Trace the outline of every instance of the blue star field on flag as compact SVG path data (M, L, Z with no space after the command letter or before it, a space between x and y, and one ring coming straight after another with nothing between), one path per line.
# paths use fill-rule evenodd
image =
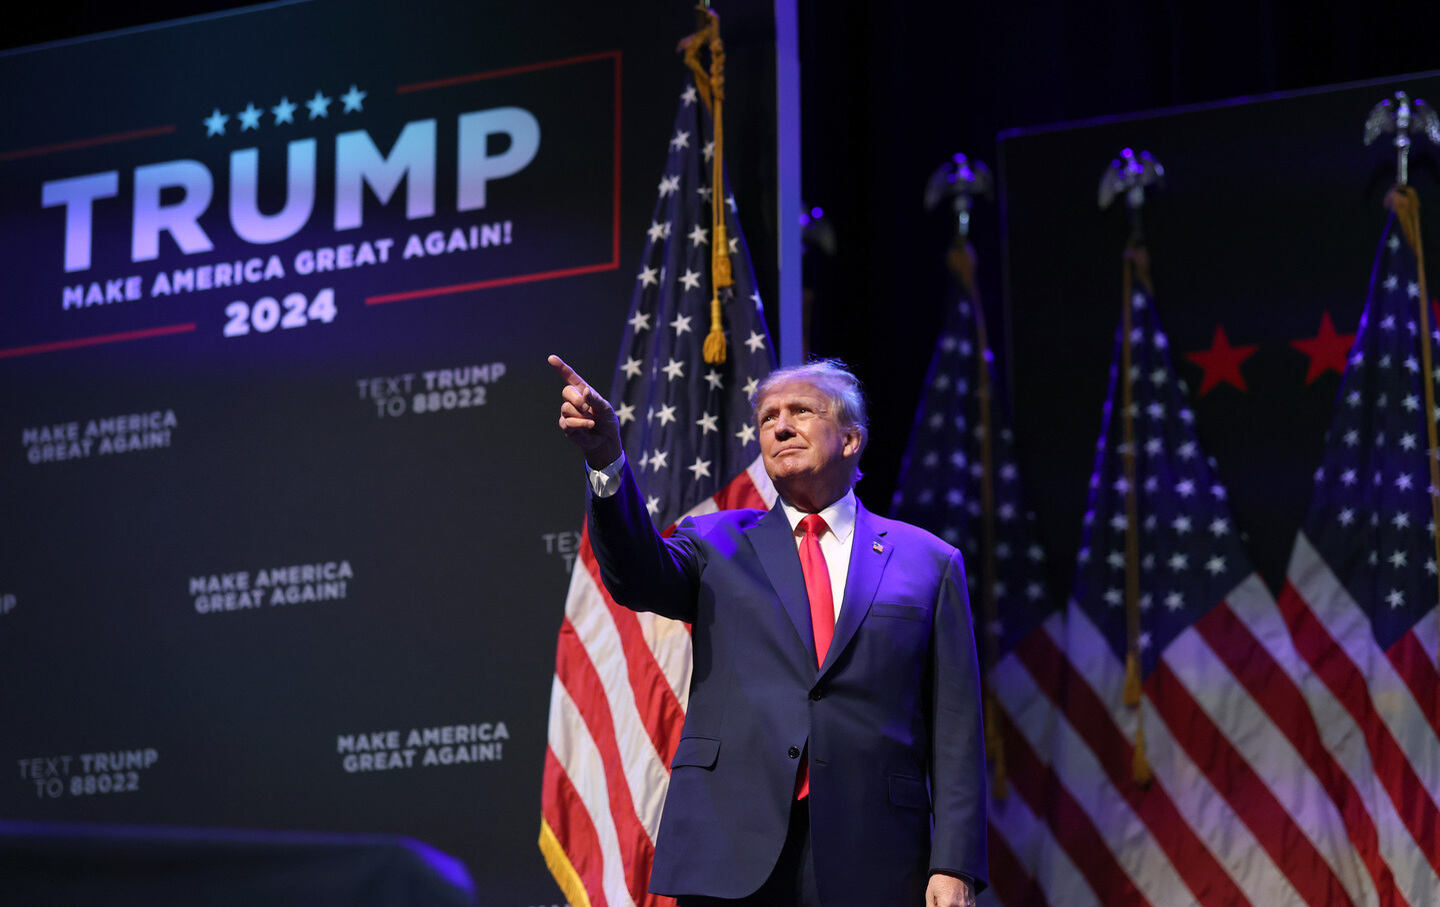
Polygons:
M1315 492L1303 531L1361 608L1369 614L1376 642L1387 649L1435 606L1437 591L1431 489L1419 325L1420 288L1415 254L1392 215L1378 252L1367 299L1340 389L1322 463L1315 473ZM1440 335L1431 324L1432 364L1440 362ZM1436 368L1431 381L1440 381L1440 368Z
M1151 295L1138 284L1132 298L1131 369L1137 495L1140 633L1138 638L1141 675L1146 675L1158 656L1180 632L1225 598L1251 571L1212 460L1200 448L1185 387L1173 367ZM1121 327L1118 331L1077 561L1073 598L1123 660L1127 651L1126 587L1127 583L1127 479L1124 464Z
M733 196L714 197L709 178L713 150L711 122L692 83L681 96L666 164L649 228L610 397L620 420L624 448L653 520L663 528L714 494L747 468L760 452L751 414L751 397L759 381L773 369L773 352ZM724 362L713 366L702 359L702 346L710 325L711 281L711 204L723 204L735 286L722 291L722 308L728 352Z
M928 529L962 551L973 605L978 613L981 606L980 582L990 581L996 611L988 629L995 634L996 657L1003 656L1054 609L1044 581L1045 555L1037 540L1034 516L1026 507L1013 449L1013 436L992 401L992 441L995 576L986 578L984 552L982 423L980 369L987 371L988 387L995 388L993 355L980 344L975 303L963 291L950 309L935 348L891 508L891 515Z

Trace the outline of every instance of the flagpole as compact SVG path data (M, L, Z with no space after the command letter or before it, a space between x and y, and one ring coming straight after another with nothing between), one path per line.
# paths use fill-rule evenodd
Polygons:
M1440 145L1440 115L1422 99L1411 100L1405 91L1397 91L1392 99L1384 99L1370 111L1365 127L1364 142L1369 145L1384 132L1395 132L1393 143L1397 159L1397 182L1385 197L1385 206L1393 212L1404 236L1416 259L1418 292L1418 320L1421 351L1422 384L1426 414L1429 476L1429 494L1432 511L1432 537L1434 562L1440 565L1440 447L1437 443L1437 434L1429 303L1420 228L1419 201L1417 193L1408 183L1408 161L1414 135L1428 137L1432 143ZM1437 571L1437 605L1440 605L1440 571ZM1436 667L1440 667L1439 653Z
M979 359L977 397L980 413L982 547L981 598L982 629L980 635L987 667L993 669L999 659L997 584L998 580L996 514L994 479L992 388L990 377L991 352L982 301L975 276L975 250L968 240L974 196L991 197L993 180L988 166L959 152L933 172L925 191L925 206L928 211L949 197L956 217L955 237L947 254L947 265L969 298L975 320ZM986 755L991 774L993 797L1005 800L1009 789L1003 741L998 730L994 692L988 678L982 681Z
M1125 478L1124 496L1126 512L1126 643L1125 676L1122 700L1126 706L1136 709L1136 729L1131 769L1134 782L1142 787L1148 786L1153 777L1146 750L1143 719L1143 697L1140 658L1141 616L1139 602L1139 526L1135 453L1132 331L1134 302L1134 284L1137 280L1149 295L1153 294L1141 224L1141 215L1147 186L1159 184L1164 174L1163 166L1146 151L1136 154L1126 147L1102 174L1098 202L1103 210L1123 192L1130 213L1131 234L1122 257L1122 313L1121 368L1123 446L1121 452Z

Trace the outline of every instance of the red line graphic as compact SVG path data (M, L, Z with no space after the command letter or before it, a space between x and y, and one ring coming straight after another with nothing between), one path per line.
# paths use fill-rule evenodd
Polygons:
M0 359L32 355L90 346L130 341L190 332L196 329L196 323L182 323L138 330L63 340L6 349L0 349Z
M419 298L438 296L510 285L555 279L610 270L619 267L614 261L597 264L543 272L538 272L466 283L404 291L367 297L364 302L368 306Z
M47 145L21 149L0 153L0 163L59 152L168 134L175 132L177 127L173 124L169 124L74 140Z
M456 76L398 86L396 90L397 95L452 86L541 70L613 58L616 62L618 72L620 51L612 50L578 56Z

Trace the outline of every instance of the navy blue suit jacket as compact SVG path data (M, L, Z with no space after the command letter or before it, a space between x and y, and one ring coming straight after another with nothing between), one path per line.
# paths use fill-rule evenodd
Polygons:
M694 662L687 716L675 756L655 851L651 891L736 898L753 893L771 873L786 835L800 755L809 744L812 848L820 894L826 904L919 905L931 870L961 873L986 885L986 796L978 666L960 553L926 531L858 509L844 600L825 663L817 669L804 579L792 530L783 510L732 510L683 520L669 540L656 533L628 466L616 496L590 499L589 534L607 588L617 603L691 622Z

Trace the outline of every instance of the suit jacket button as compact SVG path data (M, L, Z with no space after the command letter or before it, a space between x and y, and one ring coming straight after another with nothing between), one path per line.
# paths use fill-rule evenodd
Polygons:
M798 758L801 752L800 749L794 746L790 746L787 752L790 759L794 759Z
M810 700L815 701L820 701L823 697L823 693L818 689L811 691L809 696Z

